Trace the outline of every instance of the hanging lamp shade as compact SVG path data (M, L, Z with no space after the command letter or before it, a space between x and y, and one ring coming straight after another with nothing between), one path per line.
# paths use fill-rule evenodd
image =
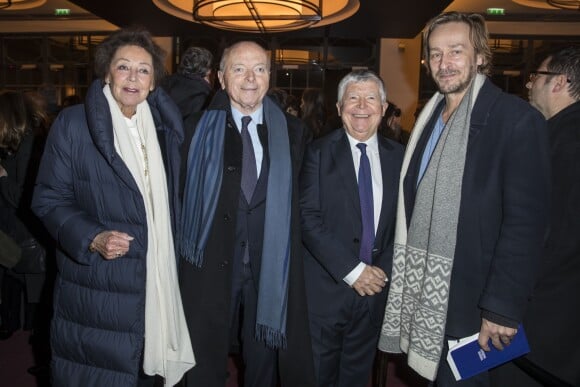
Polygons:
M45 4L47 0L0 0L0 10L13 11L18 11L30 9L39 7Z
M157 7L170 14L183 19L205 24L219 29L253 33L271 33L289 31L335 23L351 16L360 8L359 0L152 0Z
M194 20L222 29L251 32L256 30L260 32L278 32L305 28L318 22L323 18L319 0L193 0L193 16Z
M552 6L557 8L573 10L580 11L580 0L547 0L547 3Z

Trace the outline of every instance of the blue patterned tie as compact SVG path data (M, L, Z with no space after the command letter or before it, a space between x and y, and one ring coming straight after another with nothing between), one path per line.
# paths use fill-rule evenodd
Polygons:
M256 160L251 138L248 129L248 125L251 120L251 116L242 116L242 125L241 134L243 147L242 160L242 167L241 188L248 203L250 203L252 198L255 187L257 183L257 171Z
M372 182L370 163L366 153L366 144L360 142L357 146L361 152L358 179L358 183L362 223L362 233L360 247L360 252L359 256L360 260L368 264L372 264L372 252L374 245L375 236L374 225L374 218Z

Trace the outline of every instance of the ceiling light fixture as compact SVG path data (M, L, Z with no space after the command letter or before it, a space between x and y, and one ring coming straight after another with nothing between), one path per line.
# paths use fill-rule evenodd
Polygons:
M253 33L271 33L289 31L312 27L316 27L338 22L352 16L360 7L359 0L235 0L152 0L157 7L174 16L187 20L205 24L219 29Z
M35 8L44 5L46 2L46 0L2 0L0 3L0 10L15 11Z
M563 9L580 11L580 0L547 0L547 3L552 6L555 7Z
M193 19L220 29L241 31L277 32L305 28L318 22L323 18L320 4L321 0L193 0Z

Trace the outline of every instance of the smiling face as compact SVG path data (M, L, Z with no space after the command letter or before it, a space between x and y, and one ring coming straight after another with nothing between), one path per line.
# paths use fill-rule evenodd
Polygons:
M342 120L343 124L349 135L361 142L366 141L377 132L379 125L388 105L386 102L382 102L379 89L379 85L373 81L362 81L360 82L352 82L347 85L341 100L337 105L338 113Z
M112 95L117 102L123 114L129 118L135 113L137 105L145 100L149 93L154 88L154 70L152 62L152 56L142 47L131 45L119 47L112 59L109 68L109 72L104 81L109 83Z
M429 66L431 74L441 93L446 95L455 94L459 96L463 95L471 83L477 72L477 66L482 64L483 60L481 56L476 54L473 45L470 40L470 27L466 23L458 22L449 22L438 26L431 32L428 43L429 53Z
M242 42L230 48L225 59L223 68L218 73L219 80L222 87L229 95L232 106L244 114L250 114L260 107L263 99L268 90L269 84L269 63L268 56L265 50L255 43L247 42Z

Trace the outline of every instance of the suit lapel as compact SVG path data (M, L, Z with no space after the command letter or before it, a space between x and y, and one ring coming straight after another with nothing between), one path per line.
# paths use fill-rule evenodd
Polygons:
M352 203L355 209L354 213L358 214L358 218L360 221L360 205L357 180L352 159L352 154L348 140L344 132L341 128L342 134L337 137L331 148L333 160L340 177L340 181L347 193L348 198Z
M389 213L393 201L397 199L396 195L398 191L398 187L389 186L394 182L399 182L397 175L401 172L395 168L396 163L393 162L392 157L392 152L388 152L391 146L380 134L378 137L379 149L379 153L381 165L381 169L383 189L383 195L379 223L376 234L378 243L380 243L379 237L384 234L388 224L388 220L394 220L393 214ZM377 242L375 247L379 247Z

